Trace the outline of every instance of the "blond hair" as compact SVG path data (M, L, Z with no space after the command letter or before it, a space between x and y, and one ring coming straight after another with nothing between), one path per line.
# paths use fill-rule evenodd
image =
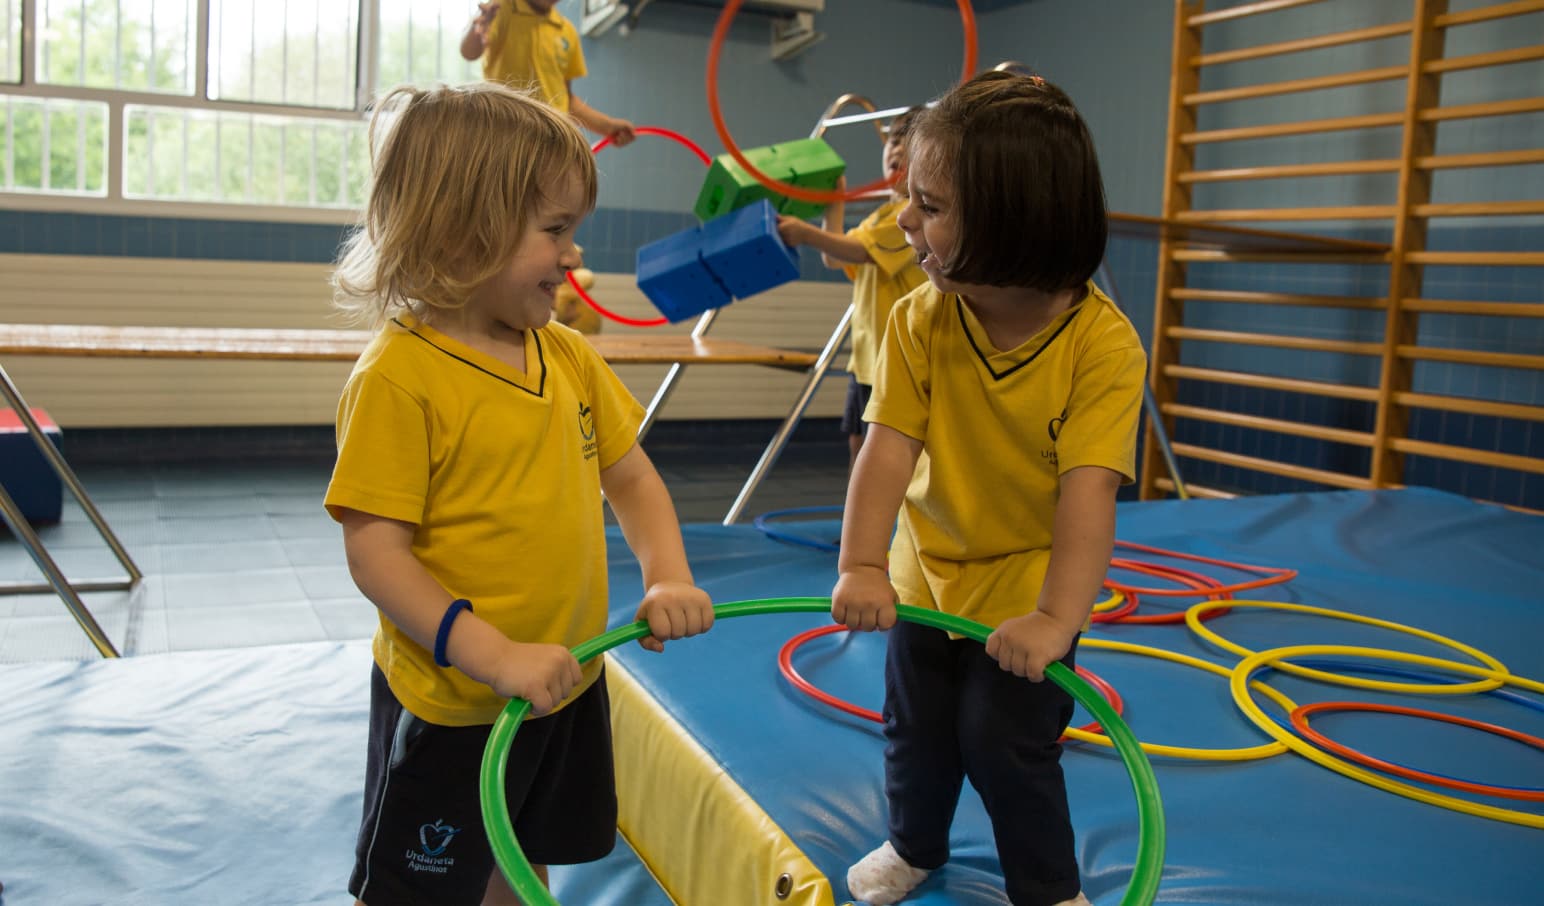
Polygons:
M435 309L459 309L472 291L506 266L531 218L549 197L544 187L556 186L567 173L581 177L589 209L594 205L597 189L596 167L586 141L569 117L529 95L492 82L453 87L395 88L374 107L369 132L372 154L372 180L362 220L344 243L332 278L334 302L350 321L377 325L400 310L422 318Z

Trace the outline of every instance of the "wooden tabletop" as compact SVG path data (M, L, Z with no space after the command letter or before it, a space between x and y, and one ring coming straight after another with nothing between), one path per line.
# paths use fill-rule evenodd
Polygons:
M0 355L181 359L260 360L352 362L359 356L372 336L369 331L332 329L199 328L78 325L0 324ZM607 361L616 364L751 364L803 369L817 361L817 354L759 346L733 340L708 338L695 340L685 335L586 336Z

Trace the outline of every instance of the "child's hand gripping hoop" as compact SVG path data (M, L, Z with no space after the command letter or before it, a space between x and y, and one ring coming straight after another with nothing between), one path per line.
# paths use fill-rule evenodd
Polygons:
M1165 844L1165 829L1161 801L1152 767L1131 730L1091 685L1057 662L1046 669L1046 676L1067 691L1103 725L1127 768L1137 800L1139 831L1138 848L1129 886L1120 906L1148 906L1154 901L1161 878ZM515 838L505 795L505 769L513 740L520 724L530 711L530 702L513 698L495 722L485 749L480 774L480 798L485 829L496 860L512 888L527 906L559 906L556 900L538 878ZM831 600L823 597L794 597L742 601L715 606L716 619L765 614L801 612L829 613ZM985 626L964 618L905 605L896 606L899 619L955 633L984 643L992 630ZM607 632L572 649L581 664L612 648L650 633L646 622L640 621Z

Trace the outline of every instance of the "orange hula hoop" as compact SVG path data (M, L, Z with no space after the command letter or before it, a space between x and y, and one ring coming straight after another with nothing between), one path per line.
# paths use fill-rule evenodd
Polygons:
M822 191L796 186L771 178L751 164L734 141L726 126L718 98L717 73L722 50L731 24L744 0L728 0L717 22L710 44L706 73L706 90L708 107L715 131L731 157L756 181L771 191L799 200L817 203L858 200L867 193L890 188L895 180L883 178L847 191ZM957 0L964 32L964 63L960 82L968 80L975 72L977 61L977 31L971 0Z

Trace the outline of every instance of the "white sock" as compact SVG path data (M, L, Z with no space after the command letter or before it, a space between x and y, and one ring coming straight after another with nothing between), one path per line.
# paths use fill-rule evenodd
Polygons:
M886 841L849 869L847 875L848 892L856 899L875 906L889 906L900 901L927 877L928 871L911 866L896 852L890 842Z

